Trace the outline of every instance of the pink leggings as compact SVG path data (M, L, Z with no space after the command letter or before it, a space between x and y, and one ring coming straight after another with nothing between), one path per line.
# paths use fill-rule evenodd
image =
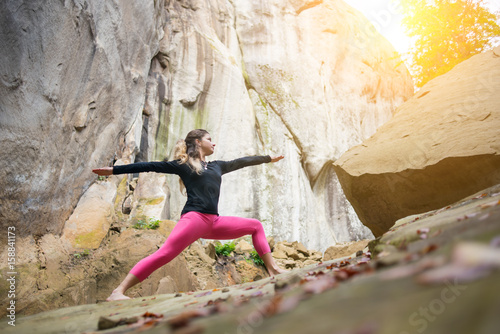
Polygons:
M248 234L252 235L253 244L257 252L261 256L271 251L267 241L261 222L255 219L207 214L191 211L181 216L181 218L177 223L165 242L162 247L152 254L138 262L129 272L137 277L141 282L157 269L171 261L187 247L199 238L212 239L233 239L241 237Z

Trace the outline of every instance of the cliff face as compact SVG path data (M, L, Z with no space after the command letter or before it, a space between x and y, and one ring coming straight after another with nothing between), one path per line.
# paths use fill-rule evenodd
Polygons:
M150 1L145 2L59 1L3 1L0 5L0 52L1 56L0 73L0 148L0 186L1 190L0 217L3 226L16 226L18 236L60 233L65 221L84 192L94 180L91 171L92 166L111 163L126 135L130 135L131 125L141 114L150 60L156 54L163 31L162 3Z
M283 154L287 157L279 163L248 168L225 176L219 210L221 214L257 217L263 221L267 232L279 239L300 240L308 247L322 250L338 241L363 238L371 234L359 221L344 196L331 165L340 155L375 132L376 128L389 119L394 109L412 94L412 82L406 69L394 56L394 51L387 41L373 31L367 20L341 1L184 1L148 1L135 4L127 2L71 1L52 3L7 1L0 4L2 55L0 95L1 157L0 179L3 195L0 203L2 224L18 226L19 235L60 233L79 199L94 180L90 168L113 163L117 159L123 162L171 158L175 142L193 128L207 128L217 145L213 159L230 159L253 154ZM167 177L161 218L177 219L185 199L179 194L176 176Z

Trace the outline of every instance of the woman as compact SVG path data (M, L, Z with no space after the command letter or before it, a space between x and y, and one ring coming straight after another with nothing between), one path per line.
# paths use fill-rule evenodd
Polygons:
M123 294L131 287L146 279L152 272L171 261L188 246L199 238L212 239L234 239L251 233L254 247L263 260L270 276L285 272L277 266L271 254L262 225L258 220L254 219L235 217L224 217L218 215L218 202L222 175L229 172L248 166L256 165L268 162L276 162L284 158L283 156L274 157L264 156L247 157L229 161L216 161L206 162L205 157L213 154L215 146L207 130L197 129L189 132L185 139L178 142L175 148L175 160L158 162L143 162L126 165L93 169L93 172L99 175L106 175L145 172L153 172L175 174L179 175L181 186L185 186L187 193L187 201L181 213L181 217L162 247L154 253L138 262L131 270L124 280L112 293L106 300L115 300L130 299Z

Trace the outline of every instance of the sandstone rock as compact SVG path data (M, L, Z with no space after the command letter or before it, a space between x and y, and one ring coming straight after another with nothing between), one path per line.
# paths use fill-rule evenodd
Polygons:
M464 61L447 73L429 82L410 100L398 108L393 119L380 128L376 134L362 144L351 149L335 162L334 167L347 197L355 209L362 222L371 229L375 236L379 236L388 230L398 219L414 214L422 213L445 206L473 193L500 182L500 137L497 132L500 127L500 100L496 97L500 88L500 58L495 56L493 51L488 51Z
M298 263L292 260L282 260L284 261L280 261L286 269L292 269L298 267Z
M134 221L152 219L165 219L169 216L168 209L168 201L170 194L169 188L166 184L166 176L158 173L141 173L138 179L136 188L135 188L133 196L133 207L130 214Z
M247 168L224 176L219 211L225 215L261 217L267 231L272 231L281 240L300 240L306 247L323 250L334 242L371 237L370 231L361 224L344 196L331 164L346 150L374 133L375 129L390 118L395 107L412 95L412 83L408 72L397 58L392 47L379 34L366 32L367 19L341 1L316 2L301 11L302 3L295 1L261 3L244 1L204 1L196 11L181 6L179 2L171 1L166 5L171 18L165 23L165 37L160 44L160 53L152 62L146 100L148 125L144 122L146 150L140 153L152 160L172 158L172 146L192 128L207 127L218 147L212 159L233 159L243 155L284 153L287 158L279 163ZM170 199L170 219L178 217L185 199L176 192ZM178 189L177 177L168 177L170 189ZM251 143L242 148L241 141Z
M172 221L168 220L164 220L159 223L159 225L158 232L166 238L168 238L169 235L175 226L177 222Z
M243 254L241 253L252 252L250 251L254 250L253 245L244 240L242 240L238 242L235 247L235 252L238 253Z
M5 23L5 31L0 38L4 49L0 98L2 102L0 187L5 195L0 200L1 226L16 225L21 235L60 233L79 199L95 180L90 168L111 164L116 160L125 162L170 159L174 143L192 128L207 127L218 145L214 159L232 159L243 155L284 153L288 158L279 163L253 167L226 175L219 208L223 214L262 218L267 230L277 231L280 240L299 240L308 247L323 250L334 242L369 237L371 232L361 224L343 195L331 164L340 154L369 136L391 116L394 108L411 95L411 78L386 40L376 33L367 32L367 19L342 2L330 0L314 2L291 1L266 3L242 1L161 1L112 4L100 1L52 3L42 10L30 1L25 0L20 3L2 2L0 21ZM150 208L151 212L136 213L157 218L177 219L186 198L178 195L178 179L169 175L167 183L177 194L157 207L140 205L135 208Z
M284 250L279 249L275 249L272 253L272 256L276 259L288 259L288 257Z
M351 256L354 252L354 254L359 250L363 250L368 244L370 240L361 240L361 241L339 244L329 247L325 252L323 256L323 261L327 261L342 257Z
M32 1L0 2L0 22L4 22L0 37L2 66L1 71L0 95L2 114L0 126L0 187L4 196L0 200L2 208L0 215L1 226L17 226L19 237L28 235L59 234L83 193L97 179L90 169L111 164L115 155L134 122L142 123L142 107L146 80L152 58L157 52L159 41L163 34L162 2L114 4L92 0L87 2L54 2L44 4L43 9Z
M310 255L309 252L305 246L301 243L297 241L296 241L292 243L292 247L298 251L299 252L306 256L308 256Z
M238 261L235 265L237 271L240 273L241 277L241 282L245 283L248 282L256 281L268 276L264 268L260 267L256 267L254 264L249 261Z
M108 232L113 219L114 211L114 202L116 194L116 188L111 182L101 182L92 185L80 200L75 210L66 223L61 238L64 242L68 242L74 249L97 249Z
M426 321L428 333L448 333L465 334L485 332L494 334L498 325L498 301L500 297L500 272L498 268L498 236L500 232L500 187L492 187L454 204L423 215L394 227L376 242L383 244L392 244L396 253L410 253L404 262L391 268L380 270L373 263L361 264L353 262L338 270L339 261L331 261L301 269L257 282L251 282L221 289L161 295L111 303L102 303L59 309L23 318L13 328L4 321L0 325L0 331L6 334L29 333L79 333L96 331L99 318L104 314L114 320L135 316L143 321L146 310L164 317L151 320L156 329L166 332L236 333L243 329L258 329L259 333L390 333L414 332L419 328L408 321L410 316L424 324L425 315L432 316L432 321ZM414 238L416 229L430 229L428 239ZM183 320L187 325L180 329L171 329L173 320ZM205 311L204 305L210 306L215 301L220 312ZM106 332L117 333L132 329L120 327ZM43 299L31 303L37 305L49 299ZM438 230L442 231L434 236L430 232ZM54 301L62 299L59 293ZM479 322L476 314L482 314ZM141 320L136 326L144 325ZM263 310L267 315L262 319ZM281 307L276 313L276 305Z
M216 258L216 254L215 245L212 243L208 243L205 249L205 253L211 258L215 260Z
M314 252L310 257L309 259L315 261L321 261L323 257L323 254L320 252Z
M176 282L170 276L166 276L159 281L158 287L155 293L156 295L161 294L174 293L179 291L176 285Z
M214 265L216 261L207 255L204 249L198 241L196 241L187 248L187 252L185 254L186 260L206 264L210 267Z
M292 243L288 242L279 242L275 248L276 250L280 250L282 251L286 254L287 258L292 258L296 260L300 257L298 257L298 251L293 248L292 247Z

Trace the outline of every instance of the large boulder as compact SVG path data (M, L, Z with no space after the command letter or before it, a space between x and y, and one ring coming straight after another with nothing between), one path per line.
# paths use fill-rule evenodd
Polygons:
M73 249L97 249L106 235L113 221L114 215L114 202L117 190L115 185L111 182L94 183L79 201L75 210L66 222L61 239L68 243Z
M362 144L352 148L333 164L347 197L353 206L362 222L369 227L375 236L379 236L388 230L398 218L439 208L500 182L500 100L497 95L500 90L500 48L477 55L458 65L449 72L429 82L410 100L398 108L394 117Z

